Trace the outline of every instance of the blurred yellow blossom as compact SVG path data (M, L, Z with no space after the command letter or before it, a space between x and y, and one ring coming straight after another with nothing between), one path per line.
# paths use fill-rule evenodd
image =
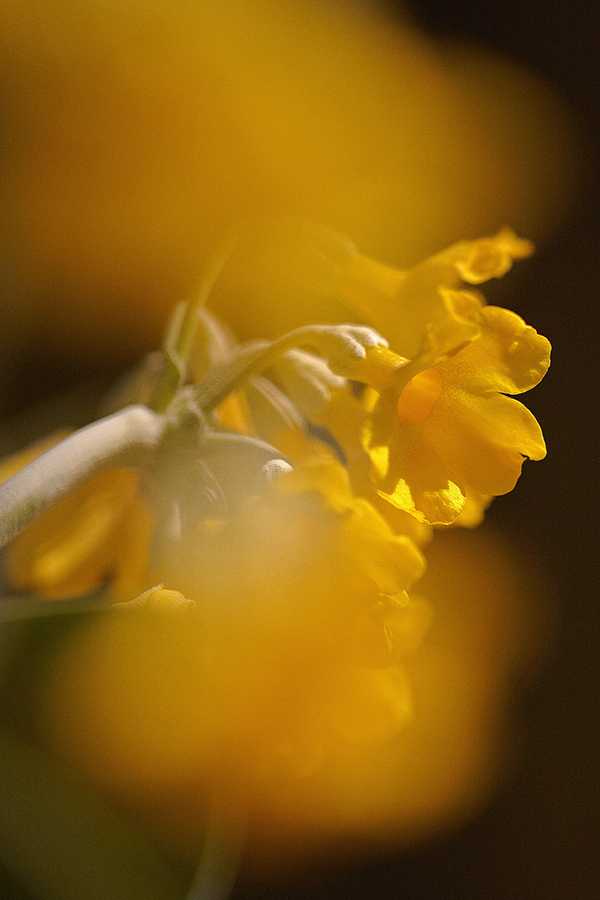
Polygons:
M506 711L515 676L537 658L548 637L548 625L536 603L541 589L517 562L514 552L492 531L438 534L428 553L431 567L417 596L412 596L397 634L402 650L401 664L378 670L354 665L331 644L306 652L318 634L314 621L301 621L278 608L279 593L272 581L259 597L262 613L250 608L257 594L244 596L241 582L228 607L205 603L209 598L197 592L195 606L180 593L159 588L75 629L47 670L38 701L38 726L45 742L171 847L175 857L194 860L202 844L205 792L220 783L244 800L238 814L247 832L250 863L270 866L275 858L296 866L307 854L319 854L357 835L365 848L414 843L464 820L482 803L503 770L512 734ZM314 594L307 593L302 606L310 608ZM228 547L227 558L230 563L236 547Z
M250 498L227 521L201 520L184 535L164 577L169 590L158 587L76 632L70 648L60 658L44 692L48 706L44 725L53 742L103 782L129 789L152 784L180 784L182 779L205 780L224 765L232 766L235 777L256 778L258 773L277 765L309 772L341 741L379 741L393 733L411 716L410 690L399 667L407 653L415 649L430 616L423 601L412 602L405 591L423 572L423 558L409 538L395 535L367 502L353 497L341 465L319 462L281 475L264 498Z
M432 621L421 647L403 662L413 694L413 714L402 730L378 745L345 744L317 770L303 779L293 779L284 773L268 773L258 784L253 851L266 864L280 857L293 866L303 851L318 855L357 837L362 845L380 851L389 846L413 846L463 822L480 808L518 753L518 725L511 706L512 691L534 672L551 639L552 626L547 605L548 586L499 533L487 525L475 531L450 530L437 534L428 551L428 570L418 588L432 606ZM170 827L179 842L191 825L176 824L171 816ZM163 826L167 831L169 819L166 815Z
M32 342L52 339L56 352L86 360L93 345L119 361L156 345L174 298L190 296L215 245L237 223L294 214L349 233L372 254L408 266L459 234L487 233L506 221L538 240L561 214L573 180L572 129L564 109L541 80L508 62L470 49L444 46L420 33L406 16L395 22L374 4L305 4L292 0L205 0L201 3L127 2L109 6L97 0L4 0L0 7L1 82L11 100L4 106L10 138L0 169L5 201L1 246L14 278L16 303L23 296L48 327L22 337ZM219 307L240 338L268 336L315 319L311 299L281 304L281 291L267 291L250 254L243 274L247 303L239 303L239 279L232 270L216 293Z
M149 566L148 553L154 522L150 509L140 490L139 475L133 471L115 468L104 471L89 480L62 501L35 520L8 548L4 562L6 576L14 589L31 592L48 598L59 599L87 594L109 583L115 597L128 596L137 591L147 578ZM65 437L65 433L58 433L3 461L0 465L0 484L25 465Z
M154 518L139 489L139 475L124 469L111 469L96 476L47 513L38 519L15 541L8 554L7 565L11 582L16 588L56 599L87 594L109 583L114 597L129 596L143 584L148 572L148 550L154 525Z

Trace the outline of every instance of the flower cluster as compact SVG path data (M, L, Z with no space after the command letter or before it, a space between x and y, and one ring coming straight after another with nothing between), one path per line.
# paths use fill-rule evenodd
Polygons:
M541 380L549 364L549 343L512 312L488 305L471 286L502 275L532 247L505 228L493 237L458 244L404 273L363 257L346 237L307 223L293 229L311 293L343 302L363 324L306 325L275 340L241 344L204 303L229 254L218 259L198 299L176 309L162 351L145 362L106 417L67 437L61 435L4 463L2 532L6 581L24 600L79 598L97 612L58 662L46 688L47 739L105 782L174 785L222 773L227 761L249 783L276 767L311 772L340 744L380 741L398 731L411 715L411 696L402 665L419 643L429 616L427 605L411 592L424 570L423 551L435 525L476 524L491 498L513 489L525 458L542 459L546 449L535 417L511 396L528 390Z

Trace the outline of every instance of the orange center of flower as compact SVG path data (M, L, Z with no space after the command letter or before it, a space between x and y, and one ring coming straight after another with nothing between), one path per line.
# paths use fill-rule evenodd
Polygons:
M414 423L424 419L430 412L435 402L442 392L442 378L437 370L430 368L419 373L409 380L399 397L397 409L398 420L402 424Z

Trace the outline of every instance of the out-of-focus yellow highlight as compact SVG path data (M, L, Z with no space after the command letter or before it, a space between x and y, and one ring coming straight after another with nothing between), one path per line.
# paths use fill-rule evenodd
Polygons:
M242 634L248 611L230 607L231 629L221 635L221 656L214 656L213 637L181 594L171 593L164 604L159 592L151 592L134 609L129 603L75 631L60 657L52 662L40 699L40 721L45 740L112 797L147 823L179 855L193 859L200 842L204 791L219 781L246 798L250 813L249 854L258 864L280 857L291 861L358 837L364 845L409 844L459 823L476 809L505 770L514 724L508 716L512 686L538 658L550 632L533 574L516 565L511 549L486 528L477 532L453 531L439 534L428 549L429 570L420 587L426 606L415 600L412 624L406 634L402 671L339 669L322 653L296 655L286 643L272 642L261 629ZM390 708L396 721L403 703L402 728L390 735ZM323 754L320 742L325 732L338 735ZM363 718L369 729L369 739L355 729ZM430 617L433 613L423 645L418 634ZM289 741L294 733L302 745Z
M154 519L140 489L140 475L132 470L112 468L98 474L29 525L7 549L3 566L13 588L57 600L88 594L110 583L113 597L128 597L139 592L149 570L149 546L154 525ZM4 460L0 465L0 484L63 438L65 433L57 433Z
M543 83L517 66L470 49L438 45L422 36L408 21L394 23L369 4L356 10L331 2L307 5L295 0L207 0L194 4L153 0L106 5L96 0L68 0L62 3L4 0L0 8L1 78L10 88L6 127L11 136L0 169L6 219L1 239L16 287L46 324L40 335L63 353L85 359L93 346L105 348L117 359L157 345L174 298L190 295L215 244L242 220L259 223L264 217L295 214L351 234L370 254L408 266L461 235L493 232L503 221L538 240L558 216L572 187L571 129L564 111ZM245 270L246 304L238 304L239 288L225 278L219 289L219 304L239 336L274 334L314 318L310 300L264 307L250 286L255 264L251 253ZM253 280L264 288L262 273Z

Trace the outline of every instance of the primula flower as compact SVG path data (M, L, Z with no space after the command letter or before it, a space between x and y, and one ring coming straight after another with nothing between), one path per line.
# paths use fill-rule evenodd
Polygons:
M43 683L40 722L45 739L60 756L119 801L180 858L194 862L202 845L206 789L215 778L224 779L243 807L231 810L249 830L248 859L295 866L305 853L320 854L343 835L379 852L383 846L413 845L473 816L505 770L507 746L514 748L514 731L507 732L507 696L518 672L518 685L548 632L531 610L532 571L524 573L490 531L437 533L430 552L432 562L422 585L428 605L411 595L406 614L401 665L375 670L336 663L334 650L301 659L290 631L284 644L261 642L259 630L246 631L249 609L232 608L219 644L208 627L199 591L193 603L177 592L159 588L78 627L52 662ZM419 641L429 617L429 602L434 616L421 647Z
M367 317L385 336L393 350L411 360L420 352L426 331L434 335L440 353L448 353L465 341L474 338L478 332L478 324L474 317L484 300L477 292L463 290L462 282L477 285L494 278L500 278L511 268L513 260L527 258L533 251L532 242L518 237L507 227L493 236L471 241L461 241L406 271L393 268L356 253L331 288L333 294L343 299Z
M381 496L420 519L433 524L450 524L462 513L469 495L470 505L485 504L488 496L507 493L514 487L525 458L541 460L546 452L540 427L532 414L521 404L507 395L520 394L535 386L544 376L550 360L550 343L514 313L497 307L481 307L471 318L479 334L451 354L437 354L430 347L411 363L379 347L367 352L365 380L376 381L379 391L367 418L363 436L364 447L372 462L372 477Z
M435 524L474 523L491 496L512 489L525 457L541 459L546 449L534 416L509 396L533 388L549 365L549 343L511 311L486 306L478 294L461 288L502 274L531 247L506 230L487 240L458 244L408 273L393 272L361 258L352 244L308 227L312 247L338 259L308 280L347 300L356 294L366 314L386 278L388 305L375 306L371 319L398 316L401 327L391 350L384 337L367 324L306 325L273 339L240 344L202 307L229 256L229 247L217 254L195 299L176 308L161 352L150 357L113 403L118 409L53 445L36 447L6 462L0 508L0 542L17 615L36 614L45 597L75 599L61 606L83 613L50 661L36 700L38 737L120 801L151 804L167 796L193 795L196 814L202 797L239 793L258 811L270 806L277 782L296 800L307 784L329 807L311 820L328 831L337 820L355 829L364 810L376 820L375 806L359 795L376 787L377 806L384 806L381 778L354 780L355 762L371 758L358 747L390 747L412 718L410 657L429 621L428 605L411 593L425 566L421 551Z
M380 496L423 523L477 525L493 495L505 493L513 488L525 457L540 459L546 454L543 439L535 419L520 404L502 395L526 392L540 381L549 365L550 344L511 311L485 306L484 297L462 284L476 285L507 273L514 260L529 256L533 245L505 227L492 237L459 242L406 272L373 261L353 250L327 286L330 293L355 307L384 333L390 347L367 348L366 359L357 362L353 378L370 386L360 394L331 386L330 397L311 419L329 430L342 450L355 491L374 502L373 483ZM401 531L411 529L400 520Z

